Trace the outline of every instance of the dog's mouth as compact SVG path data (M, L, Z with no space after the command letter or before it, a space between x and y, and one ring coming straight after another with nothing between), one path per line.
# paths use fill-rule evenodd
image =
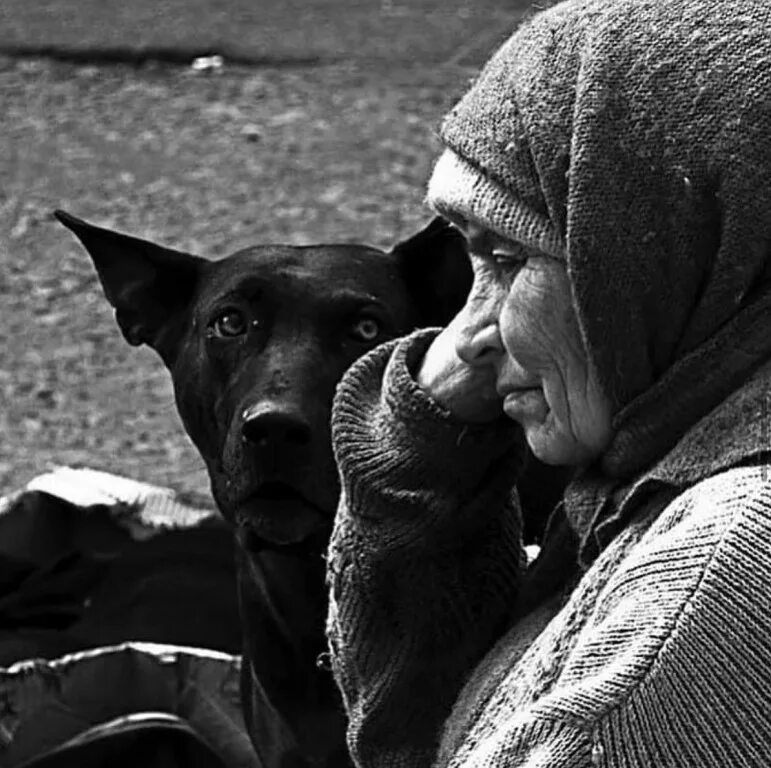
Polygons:
M305 497L300 491L285 482L269 481L261 484L250 493L238 507L236 516L240 539L246 550L253 552L265 549L291 550L305 545L310 546L329 533L332 515Z

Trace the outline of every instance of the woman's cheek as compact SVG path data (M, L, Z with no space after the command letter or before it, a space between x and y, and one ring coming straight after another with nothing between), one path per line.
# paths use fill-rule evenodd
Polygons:
M500 316L501 337L508 353L530 374L540 373L553 367L555 346L559 341L559 334L555 332L554 311L549 305L548 295L540 287L518 277L511 288Z

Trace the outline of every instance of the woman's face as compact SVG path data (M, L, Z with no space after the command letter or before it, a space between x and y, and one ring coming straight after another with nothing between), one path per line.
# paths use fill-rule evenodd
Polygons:
M474 273L474 285L461 315L462 320L456 345L458 355L468 364L490 366L496 377L496 390L503 399L503 411L522 426L531 449L538 458L549 464L577 466L588 463L604 450L611 438L611 403L601 390L597 375L584 347L572 303L570 287L564 263L470 223L465 229Z

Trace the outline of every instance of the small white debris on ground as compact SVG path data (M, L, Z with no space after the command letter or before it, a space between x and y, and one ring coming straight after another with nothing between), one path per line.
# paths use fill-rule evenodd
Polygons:
M207 74L218 74L222 72L224 68L224 57L221 55L212 55L208 56L201 56L194 58L190 66L192 71L196 73Z

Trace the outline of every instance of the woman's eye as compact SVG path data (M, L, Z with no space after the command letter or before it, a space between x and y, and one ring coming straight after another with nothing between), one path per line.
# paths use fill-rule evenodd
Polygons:
M492 261L498 268L506 270L517 269L521 268L527 262L527 255L521 252L511 253L513 252L493 250L491 254Z
M382 329L380 324L376 319L369 317L362 317L353 324L352 329L352 335L359 340L365 342L373 342L380 334Z
M244 334L247 329L247 322L243 312L236 309L229 309L224 311L214 318L210 324L208 330L210 336L214 336L222 338L233 338Z

